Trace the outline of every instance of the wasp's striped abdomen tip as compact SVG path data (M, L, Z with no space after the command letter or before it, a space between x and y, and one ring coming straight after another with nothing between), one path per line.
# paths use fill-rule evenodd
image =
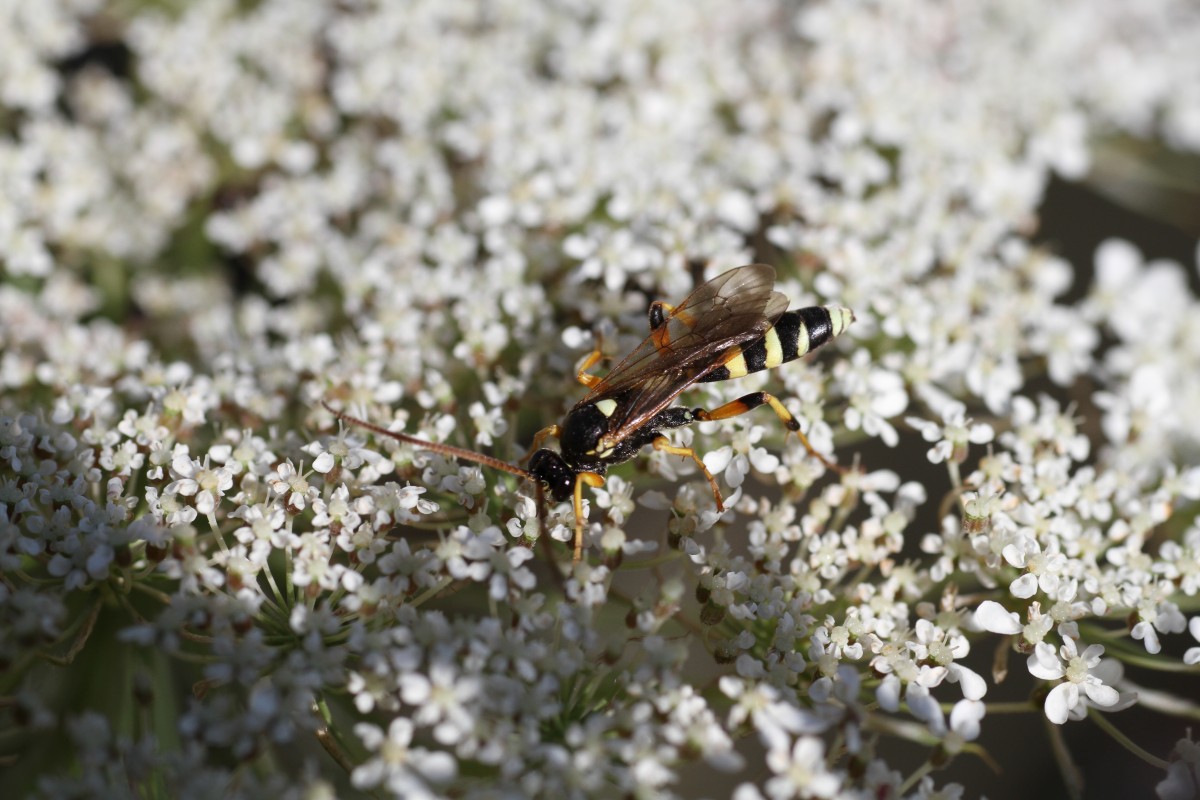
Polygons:
M856 319L854 312L849 308L838 306L825 306L830 317L831 327L831 333L834 338L844 332Z

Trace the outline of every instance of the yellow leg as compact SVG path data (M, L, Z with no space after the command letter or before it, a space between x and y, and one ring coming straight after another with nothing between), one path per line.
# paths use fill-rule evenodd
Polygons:
M669 344L669 333L668 326L664 324L657 328L651 331L651 336L657 350L661 353Z
M535 434L531 447L527 453L517 462L523 464L529 460L534 453L541 448L545 440L550 437L559 438L561 430L556 423L542 429Z
M582 488L585 483L594 488L602 486L604 482L603 477L598 474L584 471L577 474L574 489L575 539L574 550L574 563L578 564L581 560L582 554L584 523L582 501Z
M676 312L675 307L662 301L653 301L648 312L651 331L651 336L657 349L662 350L670 345L670 335L668 323L672 320L676 320L688 328L694 327L696 319L687 312Z
M702 472L710 484L718 511L724 512L723 500L718 486L714 478L692 448L672 446L667 438L660 435L653 440L652 445L655 449L673 455L690 457Z
M657 349L661 351L669 344L669 332L666 323L674 307L662 301L653 301L650 306L648 313L652 338Z
M602 350L603 346L603 337L599 332L595 332L595 348L585 359L577 371L577 380L587 388L592 388L602 380L600 377L588 374L587 371L600 361L603 356Z
M671 317L675 307L663 301L653 301L648 310L648 314L651 332L656 331Z
M727 403L711 411L697 409L695 413L697 418L704 421L726 419L746 413L762 405L769 405L789 431L795 433L808 453L828 468L840 474L845 474L848 470L831 462L813 448L810 442L800 429L800 424L795 418L777 398L766 392L757 392Z

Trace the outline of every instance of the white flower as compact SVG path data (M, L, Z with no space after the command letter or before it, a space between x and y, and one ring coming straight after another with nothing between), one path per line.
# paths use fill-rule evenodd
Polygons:
M608 518L613 522L619 525L625 522L635 509L635 503L633 499L634 485L618 476L609 476L604 485L593 490L593 504L599 508L606 509Z
M974 615L975 624L984 630L1002 634L1014 635L1022 631L1023 627L1016 612L1007 612L1002 605L994 601L989 600L981 603Z
M956 702L950 713L950 725L951 731L959 736L965 741L973 741L978 738L981 731L980 722L986 714L986 704L978 700L964 699Z
M896 733L940 760L980 735L985 680L964 666L970 646L1033 652L1053 716L1070 719L1123 686L1077 637L1103 624L1108 647L1144 644L1143 660L1169 663L1168 634L1187 628L1200 590L1200 528L1190 519L1200 494L1200 310L1189 266L1147 259L1127 242L1105 242L1081 301L1068 264L1032 237L1051 173L1077 177L1094 156L1090 132L1200 148L1196 0L1096 0L1008 13L1008 3L757 2L335 3L211 0L162 15L150 3L0 3L0 235L0 289L0 406L35 410L0 426L0 664L84 641L94 601L131 596L145 619L123 637L173 657L203 656L210 681L180 716L185 755L115 736L99 716L71 732L71 772L46 777L43 795L154 794L153 775L270 798L332 794L334 763L301 747L287 770L262 769L272 747L312 723L314 692L348 684L356 705L334 710L333 740L372 716L348 749L358 790L387 797L598 797L679 794L694 763L739 767L731 741L749 735L739 797L958 798L963 789L898 774L880 758ZM723 515L692 460L659 451L620 468L590 498L592 558L574 565L564 548L531 549L542 509L551 538L574 535L571 502L537 510L530 484L408 444L346 429L311 440L323 398L438 442L469 416L465 439L504 450L513 428L555 423L578 396L570 358L605 329L640 342L650 300L681 301L704 276L763 257L793 308L843 302L859 311L858 337L737 384L696 386L715 402L764 386L787 401L818 452L845 437L862 470L831 477L763 411L703 428L707 465L730 487ZM1199 758L1193 742L1179 745L1160 793L1195 794ZM719 717L684 662L709 646L721 664ZM761 306L730 316L740 296L679 326L737 334ZM130 57L107 70L87 53L103 5L103 34ZM229 273L169 267L216 247ZM952 492L919 474L931 459L950 468ZM706 601L703 635L687 625L697 587ZM10 693L29 712L38 672ZM747 477L755 470L779 486L764 500ZM998 432L967 419L986 403ZM437 516L429 492L461 501ZM1044 379L1072 404L1037 396ZM880 460L870 437L897 448ZM961 603L976 608L965 636ZM669 433L690 445L696 428Z
M212 514L218 500L233 486L233 473L228 467L210 468L208 456L201 462L190 458L184 445L177 449L171 463L171 474L176 480L169 484L165 491L186 496L195 496L195 506L198 513L204 515Z
M906 422L921 432L923 438L928 442L938 442L928 453L929 460L934 464L949 460L960 463L966 460L968 443L983 444L992 441L994 434L992 427L985 423L973 424L971 419L966 416L966 407L960 402L949 402L944 405L941 412L943 421L942 425L915 417L906 417Z
M758 472L772 474L779 465L779 458L764 448L754 446L765 435L766 429L760 425L751 425L747 428L739 429L733 434L733 443L706 454L702 459L709 472L715 475L723 474L726 484L732 488L740 487L752 466Z
M1017 359L1010 355L998 355L990 353L981 353L976 355L966 373L967 386L977 396L983 399L989 410L997 413L1004 409L1015 392L1022 386L1024 379Z
M1121 699L1117 690L1104 684L1094 671L1100 664L1104 648L1100 645L1089 645L1081 655L1077 649L1076 641L1070 637L1064 637L1063 644L1057 651L1049 644L1039 642L1028 660L1028 669L1033 676L1046 681L1062 680L1048 694L1045 704L1046 717L1054 724L1064 724L1068 718L1080 719L1085 715L1088 703L1102 707L1112 707Z
M753 681L727 675L719 680L719 687L722 693L736 702L729 712L729 728L735 728L749 721L768 748L775 751L786 751L790 745L792 735L821 733L829 727L829 723L815 714L781 698L780 691L768 683Z
M506 527L510 536L527 541L535 541L540 535L540 524L537 505L533 498L523 495L519 495L514 506L514 516L507 521ZM610 483L612 478L608 478Z
M589 227L586 234L572 234L563 241L563 250L566 255L581 262L577 274L581 278L601 278L609 291L617 291L630 274L650 268L661 261L663 255L654 246L638 241L630 227L610 228L594 225Z
M888 446L893 447L899 442L899 435L888 420L901 414L908 405L908 396L902 375L873 364L867 350L857 350L849 362L839 362L835 369L835 374L844 385L849 396L849 403L844 416L846 426L852 430L862 430L869 435L880 437Z
M533 550L518 546L494 551L491 559L492 571L489 583L489 596L496 601L503 601L511 594L515 595L532 590L537 582L534 573L522 565L534 557Z
M312 499L317 496L317 489L309 484L305 477L298 472L293 464L289 460L280 464L267 478L268 485L282 500L287 508L294 513L304 510Z
M969 700L978 700L986 694L986 684L978 674L956 661L966 658L970 650L969 642L964 635L955 631L949 631L926 619L919 619L915 625L916 642L910 641L907 645L916 660L923 662L928 661L947 669L947 679L961 684L964 696Z
M324 442L313 442L304 446L302 450L315 458L312 463L313 471L325 475L339 464L354 471L365 463L376 465L385 460L379 454L367 449L357 440L350 435L350 429L343 426L337 435Z
M458 499L459 503L469 508L474 508L475 498L482 494L487 488L486 479L481 468L474 465L460 465L455 473L443 476L439 484L442 489L456 494ZM423 477L427 480L432 477L432 471L427 469Z
M508 428L508 424L504 418L502 409L498 408L487 409L481 402L475 402L468 408L468 413L475 425L477 430L474 443L481 446L490 446L494 441L495 437L504 435Z
M398 676L398 686L402 700L413 708L413 722L424 727L433 727L433 738L441 744L452 745L465 739L474 729L475 721L473 709L484 687L477 677L463 674L458 668L445 663L434 663L429 666L427 673L415 672Z
M351 505L349 488L345 484L341 484L334 491L328 500L319 497L313 500L313 524L318 527L329 527L336 526L339 530L343 529L356 530L361 523L362 515L371 513L372 502L370 497L359 498Z
M1200 664L1200 647L1192 647L1185 652L1183 658L1184 663L1190 666ZM1192 617L1188 623L1188 629L1193 638L1200 642L1200 617Z
M842 780L835 774L830 772L826 763L824 741L814 736L800 736L789 750L773 748L767 754L767 765L776 775L765 783L766 795L773 800L788 800L799 797L831 798L837 796L842 787Z
M1200 795L1200 745L1190 735L1186 738L1178 740L1173 748L1167 768L1167 776L1156 785L1156 793L1160 800L1192 800Z
M239 542L248 546L253 560L261 565L265 563L273 548L281 548L286 545L287 537L281 534L286 518L286 512L279 504L257 504L253 506L242 506L230 514L230 518L240 518L247 524L234 530L234 536Z
M405 521L437 512L439 505L422 497L428 490L424 486L406 485L402 486L394 481L382 485L371 487L369 491L373 499L376 512L375 523L377 527L383 527L392 522Z
M1005 546L1002 551L1004 559L1011 565L1025 570L1025 573L1011 583L1009 589L1013 596L1023 599L1031 597L1039 590L1057 600L1056 594L1061 584L1061 574L1067 566L1067 558L1061 553L1043 553L1036 539L1030 536L1022 536L1015 541Z
M457 776L457 765L451 754L411 747L414 730L413 722L400 716L392 720L386 733L376 725L365 723L356 724L353 729L365 747L373 754L353 770L351 778L355 788L366 789L383 786L396 797L413 798L417 800L434 800L441 795L430 788L429 783L442 784Z
M1138 622L1131 628L1131 638L1142 641L1148 653L1157 654L1161 649L1157 633L1181 633L1187 625L1186 618L1175 604L1168 601L1158 602L1153 596L1147 596L1137 609Z
M1052 306L1043 312L1035 322L1038 326L1028 339L1030 345L1035 351L1046 354L1049 377L1059 386L1069 386L1075 377L1091 368L1093 363L1093 353L1100 340L1099 332L1079 312L1059 306Z

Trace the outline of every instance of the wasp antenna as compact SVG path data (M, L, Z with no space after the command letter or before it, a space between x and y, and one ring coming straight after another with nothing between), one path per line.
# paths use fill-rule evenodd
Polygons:
M325 409L344 422L417 447L460 459L477 463L537 482L532 474L521 468L488 455L440 443L428 441L390 430L340 411L330 406L328 402L322 400L321 403Z

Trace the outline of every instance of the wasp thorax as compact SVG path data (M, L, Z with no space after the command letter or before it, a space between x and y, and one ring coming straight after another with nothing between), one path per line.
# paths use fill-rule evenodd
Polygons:
M590 462L604 455L598 451L602 436L608 431L608 416L599 403L589 403L575 408L565 418L561 427L560 442L563 455L569 463L578 465L582 462Z

